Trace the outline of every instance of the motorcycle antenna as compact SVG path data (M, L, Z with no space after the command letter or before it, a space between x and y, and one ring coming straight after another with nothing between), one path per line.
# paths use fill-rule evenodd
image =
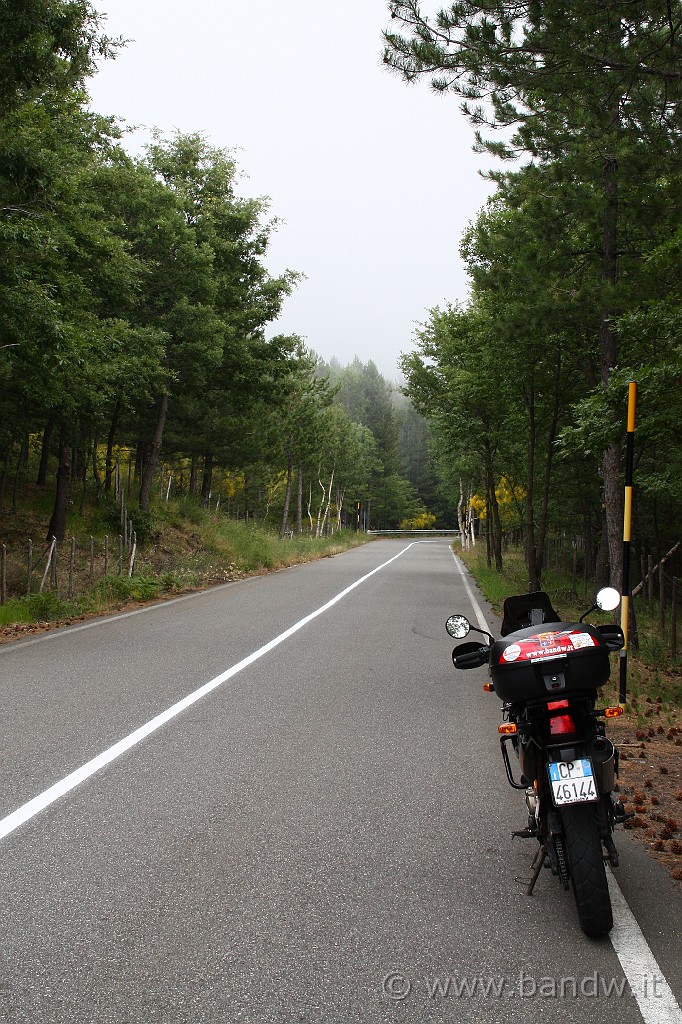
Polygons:
M631 380L628 390L628 403L625 472L625 495L624 512L623 567L621 595L621 626L625 640L624 646L620 653L619 667L620 671L619 688L619 700L621 707L625 706L627 691L627 667L630 590L630 549L632 514L635 412L637 384Z

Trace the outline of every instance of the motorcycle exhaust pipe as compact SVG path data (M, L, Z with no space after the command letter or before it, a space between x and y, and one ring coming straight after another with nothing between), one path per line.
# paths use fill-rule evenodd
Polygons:
M615 746L607 737L597 737L592 746L592 756L599 794L603 795L611 792L615 784Z

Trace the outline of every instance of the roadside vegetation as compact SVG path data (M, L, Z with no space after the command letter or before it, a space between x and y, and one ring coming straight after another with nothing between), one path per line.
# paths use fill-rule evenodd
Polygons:
M148 522L148 537L136 557L131 576L127 556L120 574L114 556L105 575L103 563L104 537L111 535L111 518L107 507L94 507L73 518L75 556L73 566L62 556L55 578L48 574L43 590L39 592L47 551L46 544L37 544L32 593L27 594L25 553L27 537L40 537L44 526L41 508L51 498L46 494L42 500L20 503L15 514L3 521L2 540L7 552L15 558L7 558L6 601L0 607L0 640L7 640L49 625L109 612L137 603L158 600L190 590L217 584L335 554L367 541L366 534L343 529L319 538L308 535L282 537L266 524L230 519L224 511L203 509L197 499L184 497L153 505ZM93 564L90 558L91 544L96 556Z

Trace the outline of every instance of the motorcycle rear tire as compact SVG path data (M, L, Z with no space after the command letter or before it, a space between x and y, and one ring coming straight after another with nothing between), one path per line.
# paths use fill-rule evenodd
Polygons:
M579 804L574 806L564 807L561 811L567 855L574 894L580 925L585 934L594 938L605 936L611 930L613 923L612 911L595 804Z

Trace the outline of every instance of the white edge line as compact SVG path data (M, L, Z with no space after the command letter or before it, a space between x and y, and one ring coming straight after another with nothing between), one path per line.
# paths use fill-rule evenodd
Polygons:
M320 607L233 666L188 695L53 785L43 792L18 808L0 821L0 839L5 837L117 758L209 693L275 648L317 617L323 614L364 582L389 565L413 546L412 542L394 556L357 580Z
M468 596L477 618L479 627L489 634L490 630L479 604L474 594L468 579L468 572L461 561L457 556L452 549L450 549L458 571L461 576Z
M613 927L609 935L613 947L646 1024L682 1024L682 1011L622 892L611 871L606 869L613 912Z

